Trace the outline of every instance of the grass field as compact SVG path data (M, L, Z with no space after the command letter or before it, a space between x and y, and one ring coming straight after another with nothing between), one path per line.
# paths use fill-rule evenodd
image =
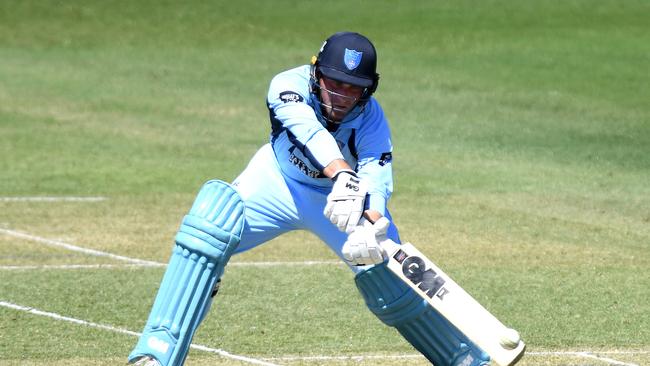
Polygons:
M0 365L123 365L143 326L162 275L176 229L202 183L212 177L231 181L268 137L270 127L264 100L269 81L277 72L308 62L326 36L341 29L365 32L378 48L381 79L377 94L393 130L395 190L390 207L403 238L414 243L503 321L518 329L529 346L521 365L650 365L650 25L650 3L643 1L365 1L299 2L211 1L25 1L0 1ZM187 365L422 365L427 364L395 331L382 325L364 306L348 271L311 233L295 232L233 258L217 301L193 341L207 349L192 349Z

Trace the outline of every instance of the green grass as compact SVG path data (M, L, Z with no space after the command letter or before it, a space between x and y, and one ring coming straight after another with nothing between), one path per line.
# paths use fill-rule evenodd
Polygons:
M202 183L211 178L233 180L268 137L270 127L264 100L270 78L282 70L308 62L326 36L341 29L366 33L378 47L381 81L377 95L391 123L394 143L395 192L390 207L403 239L413 242L496 315L519 330L533 352L572 350L633 352L602 356L640 365L649 363L650 337L650 145L650 27L646 24L650 5L642 1L458 1L256 2L50 1L0 2L0 196L105 196L106 202L0 202L0 227L130 257L167 262L174 233ZM413 354L411 347L367 312L347 270L341 265L229 267L218 300L195 338L197 343L252 357L388 355ZM139 331L144 323L163 270L159 268L111 268L0 270L0 300L88 321ZM135 342L135 337L87 327L0 307L0 365L69 365L122 363ZM0 233L0 266L33 266L71 264L118 264L115 260L93 257ZM333 254L310 233L292 233L233 259L237 262L335 260ZM521 362L525 365L608 365L606 361L575 356L531 354ZM396 359L275 360L284 365L396 364ZM193 349L188 365L239 365L236 361Z

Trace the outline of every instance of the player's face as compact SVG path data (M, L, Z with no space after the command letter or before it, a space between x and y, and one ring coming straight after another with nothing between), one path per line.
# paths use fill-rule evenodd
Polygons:
M337 122L342 121L346 114L352 110L359 100L362 95L364 89L361 87L341 82L323 77L321 77L319 81L320 87L320 94L322 103L323 113L331 120Z

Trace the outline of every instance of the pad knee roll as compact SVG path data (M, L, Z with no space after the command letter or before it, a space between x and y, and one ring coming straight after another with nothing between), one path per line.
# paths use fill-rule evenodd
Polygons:
M489 356L473 343L462 333L443 317L415 292L387 269L385 264L380 264L356 275L355 282L369 309L385 324L396 328L402 336L431 362L435 365L444 366L480 366L489 364Z
M244 204L236 191L229 184L216 180L206 183L199 192L189 213L184 217L176 237L172 254L146 325L138 343L129 357L131 361L142 355L154 356L163 366L182 364L187 354L192 337L210 305L212 292L230 257L239 244L244 225Z
M217 180L213 180L206 183L200 191L189 213L184 218L175 239L177 245L217 262L227 262L239 243L244 225L244 205L238 193L228 184Z

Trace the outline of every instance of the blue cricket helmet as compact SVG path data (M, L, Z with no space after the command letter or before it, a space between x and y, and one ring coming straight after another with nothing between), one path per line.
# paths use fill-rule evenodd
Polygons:
M359 33L351 32L338 32L329 37L323 44L314 62L315 71L330 79L365 88L366 90L361 98L366 100L374 93L378 85L379 75L376 71L377 61L377 57L375 47L369 39Z

